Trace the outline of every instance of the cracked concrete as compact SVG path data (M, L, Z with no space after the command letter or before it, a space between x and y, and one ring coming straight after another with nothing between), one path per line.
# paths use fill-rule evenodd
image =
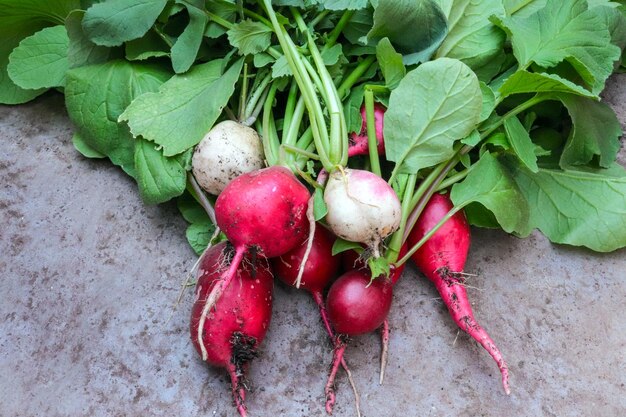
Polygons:
M234 416L226 373L203 365L188 339L188 316L193 296L188 290L177 309L173 309L182 280L196 259L184 237L185 223L173 205L143 206L132 180L106 161L86 160L71 145L72 129L59 94L48 94L27 105L0 108L0 274L0 415L4 417L61 416ZM498 370L485 351L454 326L431 284L409 267L398 285L390 318L392 330L387 378L383 387L378 385L379 340L376 334L355 338L346 353L361 393L364 417L418 416L621 416L626 408L626 322L620 317L626 295L626 250L600 255L583 249L551 245L538 233L523 241L498 231L475 230L467 272L478 274L469 290L477 318L492 335L510 365L512 395L503 395ZM250 378L254 387L247 400L251 416L323 416L323 386L331 354L311 298L277 284L272 326L259 359L252 364ZM613 76L603 99L614 107L626 128L626 75ZM334 416L355 416L352 394L343 373L338 374L338 400ZM623 149L619 161L626 163Z

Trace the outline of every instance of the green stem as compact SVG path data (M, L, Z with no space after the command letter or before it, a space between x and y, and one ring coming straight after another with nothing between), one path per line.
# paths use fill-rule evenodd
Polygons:
M278 87L277 83L273 83L266 98L264 105L263 114L262 133L263 131L263 146L266 160L271 167L279 163L279 150L280 144L278 139L275 135L275 131L272 129L273 125L273 115L272 108Z
M443 181L439 184L435 190L435 192L439 192L444 190L459 182L465 178L470 172L471 168L467 168L455 174L448 177Z
M289 91L284 113L283 121L282 138L282 143L286 143L287 133L290 128L291 130L291 124L292 126L296 106L296 102L300 102L300 100L297 100L298 92L298 87L296 81L292 80Z
M259 21L267 26L271 28L273 24L267 19L263 16L249 9L243 8L243 15L250 17ZM218 3L226 8L233 10L240 10L238 6L234 4L227 1L221 0L217 0L217 4Z
M371 172L382 178L382 176L378 152L378 142L376 133L376 129L374 105L374 95L372 90L365 88L364 97L366 113L366 122L368 141L368 148L371 167Z
M319 156L316 154L297 147L295 146L282 144L281 147L288 151L307 157L308 159L319 160Z
M213 21L223 27L230 30L230 29L234 28L235 24L225 19L218 15L208 11L205 11L206 15Z
M287 128L283 127L283 144L293 145L297 143L298 132L300 129L305 108L304 104L304 100L300 97L295 107L291 121L287 126Z
M316 16L315 18L311 20L310 27L313 28L319 24L330 12L330 10L326 9L325 9Z
M333 171L335 166L345 166L347 163L347 150L348 144L347 131L347 127L341 101L333 81L327 69L320 52L316 44L301 15L298 10L294 8L290 9L301 31L306 34L308 47L323 85L320 91L325 100L330 119L330 127L328 156L333 166L329 173Z
M492 133L503 125L505 121L514 116L524 111L537 104L550 99L549 95L542 94L538 94L533 97L517 106L506 113L502 117L497 123L492 126L485 132L481 133L480 138L481 141L489 137Z
M346 94L352 87L363 75L377 59L374 55L371 55L366 58L362 60L352 72L348 75L337 89L339 97L344 97Z
M458 212L464 208L465 204L461 205L455 206L430 230L412 247L409 250L405 256L404 256L398 261L394 264L397 266L401 265L408 261L413 254L429 239L451 218Z
M256 88L246 106L245 111L245 115L248 125L254 124L254 120L249 121L254 115L257 111L258 105L262 100L263 95L267 91L267 87L272 79L270 71L262 80Z
M406 227L409 215L411 211L410 207L412 195L416 185L417 179L417 175L411 173L408 178L404 191L402 202L402 214L399 229L393 234L386 252L385 256L389 263L393 263L397 261L397 257L399 256L399 252L403 244L403 237Z
M240 97L239 110L239 120L244 121L246 117L245 111L247 99L249 79L248 78L248 64L244 62L243 71L243 77L241 93Z
M325 45L323 49L325 50L330 48L334 46L346 25L348 24L355 12L354 10L346 10L343 14L333 30L329 34Z

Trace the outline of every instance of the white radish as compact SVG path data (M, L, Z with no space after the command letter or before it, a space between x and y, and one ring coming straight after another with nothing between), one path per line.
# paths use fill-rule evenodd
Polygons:
M383 179L368 171L347 168L333 172L329 177L324 194L324 199L328 210L326 220L330 228L338 236L348 241L364 243L372 250L374 257L378 257L381 241L398 229L401 221L401 204L393 189Z
M193 174L200 186L210 194L218 195L230 181L239 175L260 169L265 166L262 142L259 136L255 130L238 122L228 120L219 123L210 130L196 147L192 160L192 168Z

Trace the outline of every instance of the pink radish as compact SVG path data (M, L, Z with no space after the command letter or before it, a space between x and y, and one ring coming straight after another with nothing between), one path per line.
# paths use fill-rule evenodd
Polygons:
M411 258L426 277L433 282L447 307L454 322L487 350L497 364L502 376L502 383L506 394L510 393L508 378L508 368L499 350L489 335L475 320L466 291L463 272L470 245L470 229L463 213L459 212L452 217L422 246L416 252ZM409 235L408 241L410 246L414 245L429 231L453 208L453 204L448 195L434 194L425 207L415 226Z
M235 249L229 268L222 273L206 298L202 313L205 317L216 303L235 275L246 252L250 252L254 256L272 257L279 256L297 246L306 238L308 230L308 221L306 215L309 192L286 167L273 166L238 176L227 185L217 199L215 205L215 214L218 227L222 230ZM208 359L201 340L199 340L203 359Z
M224 241L206 250L200 263L197 275L198 279L196 286L196 300L192 308L190 327L192 343L199 353L207 356L203 359L212 365L224 368L230 373L233 397L237 408L242 417L246 416L245 397L245 374L248 362L258 355L258 347L266 335L271 318L273 282L272 274L267 266L262 266L263 262L257 262L256 265L236 268L236 279L226 286L209 314L203 314L207 296L220 281L221 274L228 268L228 258L234 255L233 247Z
M349 157L369 154L368 138L366 124L366 110L364 104L361 108L362 124L360 132L354 132L350 135L349 140L348 155ZM382 105L378 103L374 103L375 127L376 135L378 146L378 154L382 156L385 152L383 133L383 121L386 108Z
M332 231L338 236L346 240L365 244L371 251L374 257L379 257L382 240L399 228L401 213L401 204L393 189L380 177L368 171L346 168L331 173L325 186L324 198L328 211L325 218Z
M331 415L333 406L332 397L328 394L334 392L334 382L339 365L342 360L346 347L345 340L346 336L354 336L368 333L377 329L383 324L390 310L392 299L392 285L390 280L384 276L371 281L371 272L367 269L355 269L345 273L331 285L327 296L326 305L330 321L337 334L332 364L325 390L327 395L326 411Z

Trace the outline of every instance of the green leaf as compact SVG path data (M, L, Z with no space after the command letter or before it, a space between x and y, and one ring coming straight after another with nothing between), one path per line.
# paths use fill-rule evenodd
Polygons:
M541 169L536 175L514 161L508 161L513 176L526 200L531 201L528 233L534 228L538 229L553 242L587 247L600 252L608 252L626 246L626 181L626 171L621 166L616 165L607 170L588 171L584 170L565 170Z
M79 152L84 156L88 158L93 158L97 159L107 157L103 154L90 147L90 145L81 137L79 133L75 132L73 135L72 140L74 147Z
M323 197L323 192L321 189L317 188L314 193L313 206L314 217L315 221L318 221L325 217L328 211L326 204Z
M332 250L332 255L334 256L340 253L350 250L356 250L359 254L363 252L363 248L360 243L348 241L341 238L337 237L333 245Z
M374 22L373 26L367 35L368 41L377 41L387 36L398 52L403 55L405 64L409 65L427 61L444 39L447 33L447 25L446 18L439 6L432 0L379 0L373 15Z
M246 55L257 54L266 50L271 44L272 29L265 24L247 19L236 24L227 32L229 41L232 46L238 49L240 55Z
M504 126L508 140L519 159L531 172L536 173L539 169L537 165L537 158L534 152L535 147L528 133L522 124L516 116L514 116L504 120Z
M477 130L473 130L469 135L461 140L462 143L473 147L480 143L481 139L479 132Z
M482 67L502 51L506 37L505 33L493 24L489 19L490 15L505 16L505 11L501 0L436 0L446 16L448 21L448 34L436 52L435 57L447 57L459 59L473 69Z
M533 73L522 70L516 72L506 79L499 89L499 93L503 98L513 94L526 93L545 92L549 93L554 92L558 92L569 93L592 98L598 98L598 96L590 91L570 81L555 74L539 73Z
M357 10L362 9L368 6L368 0L317 0L321 5L324 8L328 10Z
M329 48L321 50L321 54L324 64L327 66L331 66L335 65L343 54L343 49L341 44L336 44Z
M483 100L482 101L482 108L480 118L481 122L489 118L495 109L496 105L496 99L495 94L491 88L481 80L480 85Z
M385 115L384 133L387 159L396 162L398 173L417 173L420 169L431 166L449 159L454 154L453 145L456 141L469 135L481 118L483 98L478 80L472 70L460 61L447 58L441 58L423 64L407 74L390 96L389 107Z
M468 175L462 182L455 184L452 188L450 196L455 206L462 207L471 203L479 203L490 211L495 217L503 230L510 233L522 231L526 229L528 223L529 209L526 201L508 172L490 153L484 153L478 162L472 166Z
M154 143L138 138L135 147L134 159L136 174L136 180L138 184L141 197L146 204L156 204L164 202L182 194L186 188L186 179L187 173L185 169L186 161L189 157L189 152L172 157L165 157L161 150L157 149Z
M209 222L205 223L193 223L189 225L186 231L186 236L189 243L192 248L197 255L202 254L210 242L212 237L215 232L215 227L212 223Z
M373 12L370 8L358 10L354 13L344 29L343 34L348 41L354 45L366 43L361 40L366 39L368 33L373 25Z
M69 41L67 57L69 68L73 68L93 64L98 64L106 62L109 58L111 50L106 47L96 45L88 39L82 29L82 21L85 12L81 10L75 10L66 17L65 24Z
M622 134L620 123L612 109L604 103L573 95L563 94L559 96L569 113L573 124L570 135L563 150L559 165L564 168L573 165L584 165L590 163L594 156L599 156L599 166L606 168L612 165L620 148L620 138Z
M10 54L7 72L14 83L23 89L36 89L56 87L62 87L65 83L65 73L69 69L67 55L69 41L65 27L59 25L46 28L22 40L17 48Z
M233 93L243 65L241 58L222 74L223 60L216 60L195 66L185 75L176 75L161 86L158 91L145 94L133 101L121 115L120 120L127 121L134 136L141 136L163 146L164 156L172 156L183 152L197 144L212 127Z
M131 176L135 176L134 161L135 143L126 125L117 122L118 118L129 104L138 96L146 92L155 91L170 75L160 67L118 60L106 62L108 63L76 68L68 71L65 93L66 105L70 118L74 123L83 142L96 152L108 156L113 163L120 166Z
M354 133L352 132L360 133L363 126L363 119L361 113L361 109L364 99L364 86L360 85L352 89L349 96L344 105L344 111L348 133Z
M395 89L402 79L406 74L406 69L402 60L402 55L396 52L388 38L386 37L379 41L376 50L377 60L385 81L387 87L391 90Z
M149 30L144 36L138 39L130 41L125 44L125 57L129 60L145 60L150 58L170 56L170 48L166 42L153 30Z
M389 277L390 273L390 265L388 260L384 257L370 257L367 261L368 268L370 269L371 275L371 280L378 278Z
M210 223L210 220L206 212L193 196L188 192L187 192L180 196L176 199L177 207L181 213L184 219L189 223Z
M276 60L272 66L272 77L277 78L294 75L293 74L286 58L283 54Z
M178 74L188 71L196 60L203 38L206 26L208 22L208 17L204 8L204 1L200 0L175 0L179 3L186 6L189 16L189 23L177 39L171 49L171 58L174 71Z
M229 22L234 22L237 17L237 12L236 8L230 7L233 5L226 3L222 4L214 1L205 2L206 9L211 13ZM227 33L227 29L213 20L214 19L210 19L205 29L204 37L215 39Z
M535 13L539 10L545 7L548 0L502 0L506 11L507 16L514 15L518 17L527 17Z
M276 60L270 55L266 53L258 53L260 54L255 54L253 58L253 63L256 68L262 68L266 66L275 62Z
M153 25L167 4L167 0L109 0L105 2L95 4L86 11L82 24L85 33L93 43L103 46L117 46L123 43L143 36Z
M554 67L565 60L578 72L585 82L591 86L594 93L601 91L606 80L613 70L613 62L619 58L619 48L611 44L611 38L606 22L598 8L587 9L586 0L548 1L545 7L527 18L513 17L502 19L496 17L492 19L510 35L514 54L522 68L527 68L533 63L546 68Z
M0 47L0 104L19 104L31 100L46 91L45 89L30 90L19 88L9 77L7 71L7 65L9 61L9 55L22 39L48 26L62 24L65 17L72 10L80 7L80 2L68 0L51 0L47 1L35 0L1 0L0 5Z

